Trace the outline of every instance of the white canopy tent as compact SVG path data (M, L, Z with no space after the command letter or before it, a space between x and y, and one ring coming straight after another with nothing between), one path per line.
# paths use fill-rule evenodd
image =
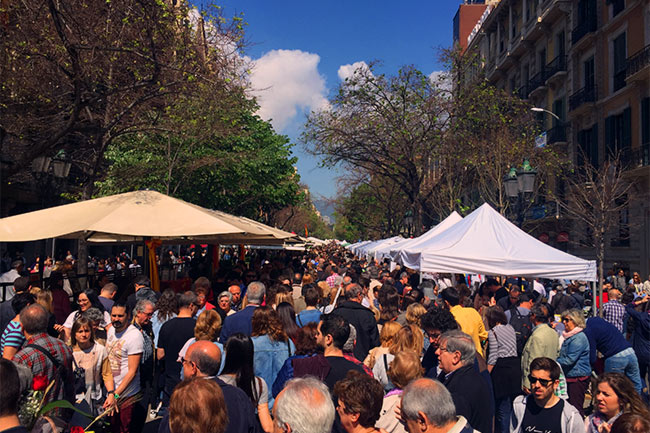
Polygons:
M418 237L413 239L408 239L404 241L397 243L390 247L387 256L391 257L391 261L401 263L413 269L419 269L419 254L406 255L406 259L401 259L401 252L403 251L412 249L417 250L420 245L424 245L431 239L449 228L463 219L455 210L449 216L425 233ZM418 255L416 257L410 257Z
M597 275L596 262L582 259L563 252L545 244L524 232L509 221L487 204L483 205L462 220L430 240L428 244L421 245L416 249L408 249L407 254L420 254L419 271L427 272L468 273L494 275L509 275L523 277L538 277L552 279L562 278L585 281L596 281Z
M375 242L362 247L362 252L367 258L371 258L375 259L377 258L375 254L376 250L382 247L394 244L404 239L400 236L394 236L394 237L383 239Z

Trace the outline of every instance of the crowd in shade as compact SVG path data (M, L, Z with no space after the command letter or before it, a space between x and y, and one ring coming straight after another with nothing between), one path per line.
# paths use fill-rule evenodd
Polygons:
M45 287L34 287L17 262L2 278L12 283L10 299L0 304L0 433L80 431L101 415L89 430L114 432L205 433L451 432L650 433L650 411L648 407L648 367L650 363L650 282L619 269L608 276L602 305L589 305L589 287L585 282L441 274L421 275L413 270L356 256L334 242L305 252L229 254L213 277L194 275L192 290L156 292L147 277L134 272L128 284L103 279L93 288L64 287L65 278L53 270ZM28 412L36 391L44 404L66 400L71 403L39 417Z

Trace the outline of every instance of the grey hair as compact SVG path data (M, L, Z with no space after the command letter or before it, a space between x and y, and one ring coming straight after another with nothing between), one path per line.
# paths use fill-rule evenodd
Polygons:
M189 354L188 360L194 362L198 370L202 373L207 376L216 376L219 371L221 363L221 355L216 359L212 358L207 354L202 351L198 350L194 350Z
M180 295L178 302L178 307L181 308L189 308L192 304L197 305L198 301L197 297L195 293L190 291L186 291Z
M226 290L227 291L222 291L217 297L217 301L223 297L227 297L230 303L231 300L232 302L232 295L230 292Z
M363 290L360 285L356 284L351 284L346 287L345 292L345 299L348 300L357 298L363 291Z
M134 308L134 313L139 313L144 312L145 309L147 305L151 305L155 310L155 304L152 302L146 299L140 299L136 304Z
M426 378L421 378L410 383L404 390L402 395L401 408L402 417L406 420L419 420L419 412L423 413L431 423L437 427L441 427L452 422L456 422L456 408L450 393L439 381Z
M400 279L407 277L408 277L408 273L406 272L402 272L400 275Z
M102 322L104 318L104 313L96 307L92 307L87 310L81 314L81 315L87 319L92 322Z
M249 284L247 290L246 295L249 303L260 304L264 298L266 290L265 286L262 282L258 281L254 281Z
M355 342L357 338L357 332L355 327L351 324L349 325L350 329L350 333L349 336L342 349L344 353L345 352L352 353L354 349Z
M327 433L331 431L335 415L335 411L331 396L327 386L315 378L309 377L297 378L288 381L280 398L276 399L276 417L275 422L280 429L284 430L286 425L290 426L292 433Z
M474 362L476 351L476 347L471 337L467 334L459 330L452 330L446 332L441 335L441 341L446 341L447 345L446 347L447 351L452 353L458 351L461 355L461 362L464 366Z
M576 326L584 329L586 325L583 313L580 309L570 309L562 313L562 318L567 318L571 319Z
M101 292L104 292L110 294L114 293L118 290L118 286L114 283L107 283L101 288Z

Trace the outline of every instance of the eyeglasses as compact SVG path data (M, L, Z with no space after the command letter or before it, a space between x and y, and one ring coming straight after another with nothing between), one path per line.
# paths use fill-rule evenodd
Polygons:
M438 346L438 350L441 352L445 352L452 353L445 347L440 346L439 348Z
M181 364L189 363L192 364L195 362L186 359L183 357L181 357L181 362L180 360Z
M543 387L547 387L549 384L553 382L553 380L551 379L545 379L537 378L531 375L528 375L528 379L531 385L532 385L537 382L539 382Z
M571 321L571 319L566 317L565 317L561 319L561 322L566 323L570 321Z
M441 334L440 332L434 332L428 333L430 332L425 331L426 336L431 339L435 339L433 340L440 338Z

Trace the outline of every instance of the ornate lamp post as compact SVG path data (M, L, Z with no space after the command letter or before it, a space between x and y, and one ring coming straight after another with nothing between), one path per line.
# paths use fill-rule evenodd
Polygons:
M504 178L504 187L508 198L515 202L515 206L517 217L517 225L521 228L523 224L524 216L524 199L534 191L535 184L535 180L537 172L530 164L529 160L525 159L519 171L513 166Z

